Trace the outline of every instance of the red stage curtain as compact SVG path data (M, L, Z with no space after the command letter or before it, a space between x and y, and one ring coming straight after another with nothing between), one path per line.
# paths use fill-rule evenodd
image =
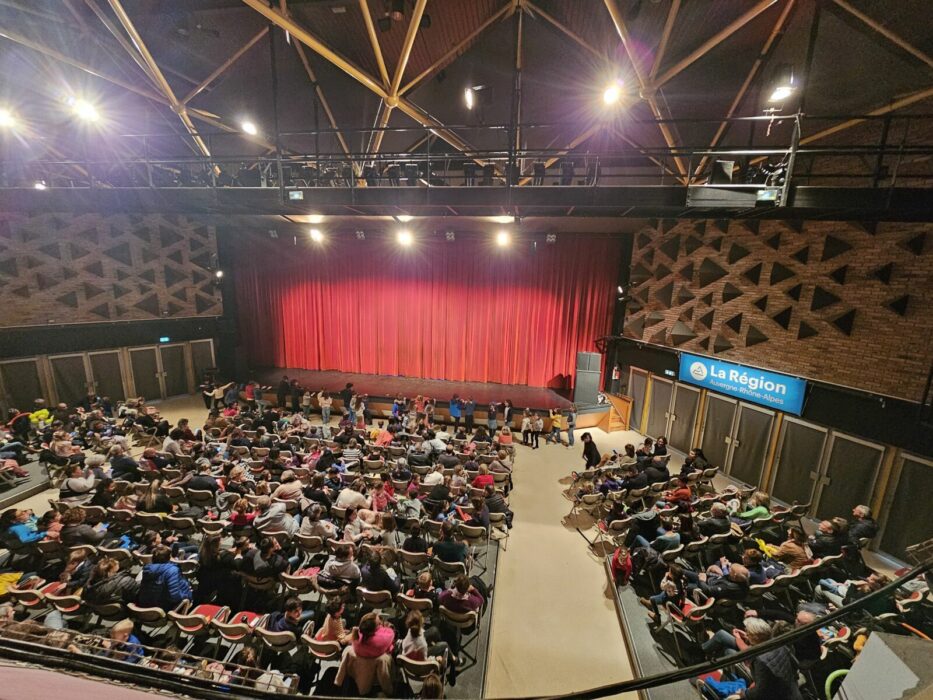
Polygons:
M409 249L400 248L392 239L359 240L331 237L322 245L253 239L239 247L234 271L240 336L252 365L328 370L437 379L562 387L572 386L576 352L595 350L594 340L609 332L622 245L621 237L565 235L555 244L517 242L501 250L484 239L444 240L421 238Z

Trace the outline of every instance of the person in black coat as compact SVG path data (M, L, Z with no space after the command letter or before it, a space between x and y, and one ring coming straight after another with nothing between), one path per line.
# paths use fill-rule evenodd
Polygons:
M601 460L601 455L590 433L586 432L580 437L584 445L583 456L585 463L585 468L592 468L597 466Z
M819 558L841 554L843 547L849 544L847 528L843 528L845 521L840 518L831 520L824 520L820 522L817 532L809 538L808 543L814 557Z
M90 604L101 606L116 603L127 604L135 601L139 591L139 584L134 577L126 570L120 570L120 564L110 556L104 556L99 559L82 591L82 599Z

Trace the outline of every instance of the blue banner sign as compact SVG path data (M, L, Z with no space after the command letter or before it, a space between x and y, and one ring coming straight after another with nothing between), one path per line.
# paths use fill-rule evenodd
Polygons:
M758 404L796 415L801 415L807 382L801 379L778 373L747 367L713 358L681 353L679 369L679 380L699 386L746 401Z

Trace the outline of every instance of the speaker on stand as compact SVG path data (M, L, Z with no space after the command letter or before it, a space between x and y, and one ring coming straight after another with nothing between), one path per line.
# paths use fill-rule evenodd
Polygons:
M602 357L601 353L578 352L577 357L574 387L574 403L579 405L596 404L601 384L601 375Z

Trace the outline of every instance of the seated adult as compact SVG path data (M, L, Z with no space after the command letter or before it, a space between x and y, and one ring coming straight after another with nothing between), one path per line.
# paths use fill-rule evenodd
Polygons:
M666 458L655 456L646 465L643 472L647 479L649 484L662 483L667 483L670 479L670 474L667 466L667 462Z
M365 495L366 491L365 482L361 479L357 479L348 487L340 491L335 504L339 508L345 508L366 509L370 508L371 503L371 499Z
M748 594L748 570L744 565L732 564L725 575L716 567L712 567L707 573L701 573L685 570L684 575L689 584L691 589L697 589L706 596L712 598L721 598L735 600L743 600Z
M121 445L114 445L110 450L111 477L116 480L120 480L132 482L136 482L141 480L141 476L139 464L131 457L127 455L124 449Z
M473 511L470 515L469 519L466 521L466 525L476 527L482 527L488 532L490 528L490 512L483 497L478 497L471 500Z
M716 502L710 507L710 517L697 520L697 528L701 534L708 537L714 535L728 533L731 529L731 522L729 518L728 508L724 503Z
M411 479L412 473L408 466L407 460L403 457L401 457L396 460L395 466L391 472L391 475L394 480L401 481L408 481Z
M30 510L13 508L3 512L0 518L0 532L16 538L22 544L37 542L45 538L47 532L38 528L38 517Z
M154 431L156 436L161 437L166 437L169 433L169 424L168 420L160 419L157 414L152 413L145 408L141 407L134 419L134 423L145 431L150 432Z
M362 586L371 591L387 591L391 593L394 598L400 591L400 582L398 578L392 575L384 568L381 555L378 551L374 551L369 556L367 560L361 567L361 580Z
M170 431L168 436L165 437L162 446L162 452L172 455L176 462L179 456L186 454L180 441L184 438L184 432L176 427Z
M82 591L82 599L89 604L101 606L116 603L126 604L136 601L140 586L135 577L126 570L121 570L119 562L112 557L104 556L99 559Z
M733 521L741 525L745 525L756 519L764 518L769 516L770 498L764 491L755 491L748 499L744 510L739 509L740 512L733 513Z
M460 574L454 579L452 587L442 592L439 598L440 605L456 613L465 613L479 610L485 602L483 596L466 575Z
M485 464L481 464L479 467L479 473L472 479L471 486L474 488L484 489L487 485L494 485L494 478L489 470L489 466Z
M102 543L107 535L107 527L102 523L95 527L85 524L86 513L78 508L71 508L62 515L62 529L60 533L60 542L67 547L72 547L80 545L87 545L96 546Z
M437 461L443 468L451 469L459 465L460 461L455 453L453 444L447 444L444 448L443 452L438 456Z
M216 495L220 487L216 478L211 474L212 468L211 462L205 458L201 458L196 461L197 469L196 474L187 482L186 489L193 490L208 491Z
M808 539L808 544L814 557L819 558L841 554L842 548L849 543L846 520L840 518L821 521L815 534Z
M320 537L324 540L336 538L337 534L337 529L334 523L330 521L322 519L324 514L324 509L320 504L314 503L306 511L299 530L299 534L305 536L315 536Z
M848 537L851 544L859 547L859 541L863 539L873 539L877 534L879 529L877 523L871 516L871 511L869 507L865 505L858 505L853 508L852 514L853 519L849 524L848 533Z
M676 477L676 488L663 492L660 500L667 504L671 504L684 503L688 504L692 502L693 496L692 492L687 484L687 480L682 476Z
M637 471L633 466L629 466L622 474L623 478L621 484L621 488L630 491L644 488L649 485L648 476L644 471Z
M137 501L137 511L141 512L156 513L171 513L173 510L171 502L161 489L162 483L160 479L156 478L150 482L145 494Z
M303 487L295 472L290 469L285 469L281 475L281 483L272 494L272 499L291 500L301 501L303 494Z
M153 549L151 563L144 565L141 578L137 604L143 607L159 607L165 610L175 609L181 602L192 598L192 590L190 584L182 574L178 566L171 562L171 551L168 546L160 545Z
M305 487L303 491L304 498L311 503L319 504L325 511L329 511L332 505L331 492L325 487L325 475L316 472L312 477L309 486Z
M301 599L295 596L290 596L285 600L282 612L274 612L270 614L265 628L274 632L289 632L295 635L296 640L301 637L305 623L313 615L313 611L304 612Z
M290 564L289 560L281 553L281 547L276 539L272 537L263 537L256 546L249 549L242 555L241 570L246 574L261 578L276 578L281 574L289 570Z
M334 553L325 563L318 577L318 582L322 584L326 581L338 584L357 584L361 579L361 571L354 559L352 544L340 544L335 549Z
M96 482L96 478L90 470L85 471L80 464L75 464L70 467L69 476L61 483L58 499L72 503L80 503L86 501L90 498Z
M777 549L773 554L772 558L777 561L783 563L793 571L798 569L812 562L812 553L808 545L806 536L804 532L798 528L792 527L788 529L787 538Z
M287 511L285 503L273 503L270 496L261 496L256 501L256 507L257 515L253 522L254 527L260 531L284 531L290 536L297 534L299 527L298 523Z
M353 651L358 658L377 658L381 656L391 654L395 644L395 632L391 625L384 623L376 612L370 612L362 617L358 626L354 628L351 635Z
M511 528L514 515L505 500L502 494L495 490L494 486L489 485L484 488L485 500L485 505L490 513L504 513L507 527Z
M422 483L426 486L436 486L444 482L443 466L439 463L431 472L424 476Z
M427 542L422 535L421 525L417 522L410 524L408 537L404 541L402 545L402 550L414 553L425 553L429 550Z
M707 469L710 465L701 448L697 447L690 450L682 465L680 475L685 478L691 473Z
M824 603L828 603L837 608L847 605L879 590L890 582L887 576L877 573L872 573L865 579L854 579L841 582L826 578L820 580L814 591L814 601ZM887 613L897 613L896 603L893 596L887 596L881 599L866 605L865 610L875 616Z
M455 537L455 525L449 520L443 522L440 529L440 537L434 544L432 550L433 555L442 561L450 563L458 562L463 563L467 562L468 552L468 548L466 544L457 541Z

